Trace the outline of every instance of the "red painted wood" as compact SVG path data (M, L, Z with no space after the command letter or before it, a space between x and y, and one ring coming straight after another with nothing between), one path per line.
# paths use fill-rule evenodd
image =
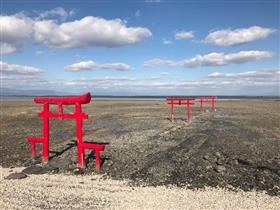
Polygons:
M180 105L178 106L186 105L187 107L187 118L189 124L191 120L191 114L190 105L194 105L195 103L195 98L187 98L177 97L179 98L173 97L166 97L166 103L170 105L171 105L171 118L173 122L174 116L174 105Z
M80 96L70 97L42 97L38 98L38 97L34 98L34 103L43 103L43 112L38 113L38 117L43 118L43 138L30 137L27 139L31 144L31 158L35 158L36 154L36 143L42 143L42 161L47 162L49 158L49 118L56 118L63 119L67 118L72 119L76 119L76 135L77 139L78 161L78 165L83 168L86 167L85 157L85 149L90 149L95 150L96 154L96 170L100 170L100 151L104 151L105 146L97 144L89 144L83 142L83 120L88 119L88 115L82 112L81 104L88 104L91 100L91 96L89 92L85 94ZM75 106L75 113L71 114L67 113L63 113L63 105L72 105L73 103ZM49 104L54 104L58 105L58 113L54 113L49 111Z
M68 97L35 97L34 100L35 103L40 103L57 104L63 104L68 105L72 104L72 105L77 103L81 104L85 104L90 103L91 99L91 95L90 93L86 93L86 94L80 96Z
M212 112L215 112L215 102L217 102L218 98L217 96L201 96L199 97L200 99L200 112L203 112L203 103L211 103L212 108Z

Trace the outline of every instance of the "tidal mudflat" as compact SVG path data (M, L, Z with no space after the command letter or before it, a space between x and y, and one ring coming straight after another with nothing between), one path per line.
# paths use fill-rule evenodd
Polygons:
M176 117L173 123L169 117L169 107L161 100L136 101L128 100L94 100L88 105L84 106L84 111L89 114L89 119L84 124L84 140L107 144L102 156L103 163L99 174L105 179L126 180L132 186L172 186L193 189L201 189L209 187L217 187L234 191L262 191L272 196L280 196L280 106L280 101L262 100L218 101L216 112L212 113L210 108L200 114L198 106L191 107L192 120L189 126L186 122L181 108L176 108ZM30 161L29 145L25 139L29 136L42 136L42 120L37 117L37 113L41 110L41 106L37 105L30 101L6 101L1 103L1 113L0 164L3 168L28 167L33 166L33 173L83 174L87 176L95 174L94 168L94 154L88 152L88 169L77 171L76 165L77 157L75 142L75 122L71 120L62 120L52 119L50 123L50 144L51 158L48 165L40 166L40 152L35 161ZM75 111L73 107L65 107L65 112ZM57 107L53 107L54 112Z

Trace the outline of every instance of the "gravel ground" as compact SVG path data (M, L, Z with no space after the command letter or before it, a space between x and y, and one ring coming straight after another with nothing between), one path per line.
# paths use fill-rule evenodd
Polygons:
M51 208L74 209L94 208L153 209L165 208L174 209L234 209L279 209L280 183L280 120L280 101L252 100L246 101L219 101L216 113L208 112L200 113L198 106L192 107L192 122L188 126L182 116L182 109L176 108L176 119L172 123L169 118L169 107L165 106L164 101L95 101L84 107L85 112L89 114L89 119L84 122L84 140L107 144L102 156L103 163L99 175L95 173L94 160L94 153L87 152L88 165L86 170L77 170L76 164L77 156L75 141L75 121L51 119L50 140L51 159L48 164L41 167L35 165L41 162L39 146L36 161L30 161L29 145L25 138L29 136L42 136L41 119L36 118L36 113L42 108L31 102L0 102L0 158L1 176L0 191L1 195L0 208L9 209ZM25 173L29 175L21 174L22 180L7 180L2 178L15 171L22 169L17 167L25 167ZM66 107L65 112L73 112L73 107ZM51 107L55 112L57 107Z
M15 168L11 169L5 168L0 168L0 208L3 209L67 209L280 209L280 197L273 197L261 192L246 192L240 191L236 192L228 191L224 189L207 187L203 190L193 190L174 187L168 187L164 186L152 187L130 186L126 180L120 181L102 178L102 175L88 175L78 176L66 174L55 174L29 175L26 179L10 180L3 179L9 174L13 172L20 172L24 168Z

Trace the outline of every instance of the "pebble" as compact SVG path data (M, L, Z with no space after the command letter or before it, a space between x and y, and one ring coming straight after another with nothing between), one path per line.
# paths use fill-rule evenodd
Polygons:
M220 152L215 152L215 156L219 158L222 156Z
M20 173L22 172L18 173L14 173L10 174L6 177L4 178L8 180L17 179L22 179L27 178L27 175L24 173Z
M78 168L77 168L73 170L73 174L76 175L80 175L84 174L84 171L82 169Z
M165 131L159 135L161 136L159 137L163 137L171 133L169 132L171 131Z
M219 173L224 173L226 170L225 166L221 165L219 165L215 167L214 170Z
M212 155L207 154L203 156L203 159L207 160L211 162L213 162L217 161L217 158L212 156Z
M219 158L216 162L217 165L223 165L223 160Z
M210 156L209 155L205 155L204 154L203 159L208 160L210 160Z
M206 168L206 170L210 170L213 169L212 165L207 165Z

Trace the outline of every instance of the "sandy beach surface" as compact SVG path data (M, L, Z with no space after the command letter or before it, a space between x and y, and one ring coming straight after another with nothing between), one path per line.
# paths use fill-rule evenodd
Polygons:
M81 175L77 176L68 174L57 174L29 175L26 179L10 180L6 180L4 177L13 172L19 172L24 168L15 168L11 169L5 168L0 168L0 172L1 176L0 181L0 208L3 209L280 209L280 198L275 196L270 196L262 192L247 192L239 191L235 192L217 188L208 187L204 189L196 190L182 189L175 187L168 187L164 186L152 187L130 186L127 181L120 181L102 178L102 175Z

